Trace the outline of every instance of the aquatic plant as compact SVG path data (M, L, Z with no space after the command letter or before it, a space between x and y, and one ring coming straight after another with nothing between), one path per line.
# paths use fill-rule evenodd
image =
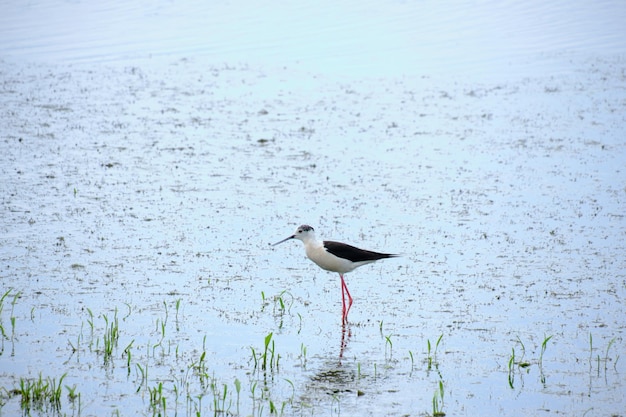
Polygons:
M541 350L539 358L539 363L538 361L540 372L540 379L543 385L544 383L545 385L546 379L543 370L543 356L546 350L548 341L553 338L550 336L548 337L544 337L544 339L541 346Z
M276 304L278 303L280 312L283 313L286 311L289 312L294 302L294 298L292 294L287 290L283 290L283 291L278 294L279 295L274 296L274 308L276 311ZM286 295L290 297L290 302L288 307L286 307L285 299Z
M13 294L13 298L11 302L10 323L11 323L11 336L9 337L3 323L2 318L2 312L4 308L4 302L6 298L10 296L13 289L9 288L0 298L0 338L1 342L0 347L0 356L4 351L4 340L10 340L12 345L14 345L15 334L16 318L14 314L14 310L18 299L21 295L21 292L16 292Z
M526 349L524 344L518 335L516 343L516 347L518 344L521 348L521 356L517 357L515 347L512 348L507 365L508 369L508 381L510 388L514 389L514 383L516 368L527 369L527 374L531 365L530 361L524 359L526 354ZM540 380L544 385L546 380L543 371L543 357L547 348L547 344L552 338L552 336L544 336L539 356L536 361L531 361L539 366L540 374Z
M523 362L521 358L516 361L517 357L516 358L515 347L511 348L511 354L509 358L507 366L508 366L508 383L510 388L514 390L515 373L516 367L521 368L526 368L530 366L530 363L524 361ZM522 343L522 359L526 351Z
M138 371L137 376L140 377L140 382L136 390L134 391L137 393L141 390L142 386L143 386L147 384L148 372L148 365L145 366L145 370L139 363L136 363L135 366Z
M78 386L74 385L71 387L67 385L65 385L65 387L68 392L68 399L73 408L76 409L76 405L78 410L77 415L81 415L82 404L81 403L81 396L80 392L76 392L77 387Z
M526 352L525 346L521 339L517 335L517 342L521 347L522 353L517 363L518 366L522 368L526 368L530 366L530 362L524 361L524 359Z
M515 350L516 349L512 348L512 352L508 362L508 382L511 389L514 389L514 374L515 354Z
M437 351L443 337L443 332L437 340L433 349L429 338L427 341L427 370L431 370L433 366L438 367L437 358Z
M134 338L126 347L123 352L123 357L125 354L127 361L126 360L127 371L127 375L130 375L131 365L132 351L131 349L134 342Z
M14 294L13 293L13 298L11 302L11 310L10 314L11 330L11 338L10 338L12 345L14 344L15 336L15 330L16 318L14 312L15 306L19 297L21 296L21 292L19 291Z
M210 378L206 361L206 351L203 351L198 361L189 366L194 370L195 374L198 378L201 387L205 388L205 387L209 386L210 382Z
M165 309L165 318L161 319L157 317L156 324L156 331L160 334L160 338L158 342L153 346L153 355L156 348L161 347L163 342L165 338L167 322L168 322L169 315L167 303L166 301L163 301L163 305Z
M62 383L67 374L63 374L58 381L54 378L47 377L45 380L40 372L38 379L34 379L20 378L19 388L15 389L14 393L21 395L20 405L25 414L29 415L32 408L40 412L49 412L58 413L61 407Z
M275 344L273 339L272 341L273 334L271 331L264 339L264 349L262 353L257 354L256 349L252 346L250 346L252 357L253 362L254 360L254 370L258 369L259 363L261 363L260 370L266 371L268 368L273 371L278 369L280 355L275 353Z
M166 398L163 393L163 382L158 382L154 388L148 388L149 396L149 405L152 411L153 415L165 415L167 407L167 402Z
M391 358L393 344L391 338L392 334L385 336L385 358L387 355L387 347L389 347L389 355Z
M90 327L90 341L89 346L90 350L93 350L94 332L94 315L91 309L87 308L86 309L88 313L89 317L87 320L87 322Z
M81 329L78 335L77 336L76 345L72 344L71 341L68 340L68 342L72 349L72 353L78 353L80 350L80 343L83 335L82 334L83 327L84 323L81 323Z
M539 359L539 364L541 367L543 360L543 356L546 350L548 341L551 339L552 339L553 336L552 335L548 337L544 337L544 339L541 346L541 351Z
M604 360L605 364L604 370L607 371L607 364L609 360L609 351L616 340L614 336L609 342L606 349L605 356ZM613 368L616 370L617 363L619 359L619 355L618 354L615 360Z
M301 352L299 357L301 362L301 366L304 368L302 369L306 369L307 353L307 347L303 344L305 343L301 343Z
M444 388L443 381L439 380L437 389L435 390L432 401L433 411L433 417L441 417L445 416L445 412L443 412L444 400Z
M103 313L103 318L105 322L105 330L103 338L103 348L104 364L107 365L111 359L113 354L113 349L117 347L118 342L119 338L119 324L117 314L117 309L116 307L113 317L110 321L107 315Z
M270 332L264 339L264 351L262 357L262 369L265 370L267 369L268 361L268 357L269 356L269 362L270 368L273 369L275 364L278 368L278 359L274 363L275 353L275 345L272 339L273 333ZM270 341L272 342L272 346L271 350L267 348L269 348ZM268 352L271 353L271 357L268 354Z
M297 333L298 334L300 334L302 329L302 324L303 318L301 314L299 313L297 313L297 315L299 319L299 327Z
M230 414L229 409L230 411L231 403L230 401L227 407L226 403L228 395L228 384L221 384L222 388L217 382L214 377L210 385L213 396L213 409L216 414Z
M175 317L176 327L176 331L178 331L180 330L179 321L179 313L181 305L182 299L180 298L178 298L175 303L175 308L176 312Z
M240 401L241 383L239 379L235 378L234 384L236 393L237 395L237 400L236 404L237 408L237 414L241 414L240 413L239 407Z
M293 402L293 398L295 397L295 387L294 383L290 380L286 378L282 379L287 382L291 387L292 388L291 395L289 401L290 403Z

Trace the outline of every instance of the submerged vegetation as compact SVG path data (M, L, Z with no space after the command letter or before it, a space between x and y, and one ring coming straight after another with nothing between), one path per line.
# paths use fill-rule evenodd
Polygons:
M433 367L438 368L437 356L437 351L442 340L444 334L441 334L436 341L433 347L429 338L427 341L427 369L430 371Z
M61 399L63 391L62 383L67 374L63 374L59 379L49 377L43 378L40 372L38 379L34 379L20 378L19 388L13 390L13 393L21 397L20 403L23 410L27 415L30 414L31 409L42 412L59 412L61 407ZM69 394L74 395L71 389Z
M133 387L127 394L146 399L145 411L155 416L183 413L198 416L288 415L314 412L316 405L300 393L293 370L298 369L306 373L311 354L304 342L300 343L299 352L293 352L283 346L283 352L279 352L280 327L275 331L268 332L260 342L249 346L250 355L247 367L242 364L236 367L236 376L221 377L212 365L210 339L205 335L197 349L190 352L182 348L176 341L184 318L181 314L181 298L170 303L163 301L154 313L156 317L154 327L141 339L136 332L126 331L136 318L132 306L127 305L128 313L120 318L117 307L97 315L89 308L85 308L86 316L78 328L78 334L68 335L68 366L75 355L75 364L91 364L96 369L101 369L106 379L116 379L113 375L120 370ZM436 384L430 407L432 417L443 417L446 397L444 373L450 371L440 353L443 337L443 332L433 341L426 339L425 357L421 366L416 364L414 352L410 350L403 360L392 358L392 347L401 337L395 334L384 335L381 320L378 327L384 343L384 367L375 362L365 365L356 357L353 362L354 374L351 378L341 367L314 376L313 380L327 384L343 386L344 394L336 390L332 391L332 409L341 410L343 396L352 391L357 397L368 396L369 387L381 384L381 372L386 373L410 365L410 377L417 383L424 377ZM92 389L73 376L70 365L67 371L57 378L40 373L35 378L21 377L14 387L4 387L0 392L0 407L4 407L14 398L19 398L19 406L26 415L37 413L64 415L70 413L80 415L85 404L85 390ZM522 377L522 370L527 374L534 364L539 370L541 384L547 384L543 369L549 369L544 362L554 336L544 336L535 360L526 360L527 348L519 336L507 360L508 384L512 389L517 387L516 376ZM589 364L600 372L602 362L606 373L610 361L616 367L620 355L610 356L617 339L611 339L602 353L593 345L593 336L589 334ZM0 314L7 299L11 301L11 318L20 293L8 290L0 300ZM273 314L285 312L285 302L280 300L288 293L281 293L270 300L276 307L269 313ZM2 324L2 339L13 340L13 333ZM169 313L172 305L175 310L175 328L171 328ZM288 358L290 373L283 372L284 358ZM132 340L123 335L134 333ZM422 404L421 413L429 407ZM11 320L11 328L15 328L15 320ZM433 370L434 380L429 377Z
M283 415L293 403L295 394L295 384L288 378L281 379L289 388L286 395L278 394L273 390L280 368L281 354L277 352L276 343L272 331L265 336L262 350L251 347L253 367L242 376L248 375L249 387L245 390L241 379L237 378L230 382L220 380L211 367L208 356L207 337L203 336L201 353L196 359L192 358L182 375L178 375L174 368L188 355L178 347L171 348L173 341L167 340L168 328L168 304L163 302L165 317L157 319L153 334L158 338L156 343L144 342L143 349L136 345L137 338L130 339L122 351L118 351L119 342L124 332L124 322L129 323L133 318L131 313L120 320L117 307L110 313L103 313L98 316L102 320L99 324L93 311L87 308L87 317L80 327L80 333L68 341L70 357L75 355L77 363L100 357L102 369L108 379L118 366L122 365L127 377L134 376L135 386L134 393L140 397L146 396L148 411L153 415L166 415L182 408L194 415L262 415L266 414ZM80 415L82 404L81 382L71 385L63 384L68 378L67 371L59 378L45 377L40 373L37 378L20 378L17 387L0 389L0 410L13 398L18 397L21 410L28 416L31 412L60 415L65 415L70 408ZM252 410L241 411L241 400L246 391L252 400ZM179 329L181 299L175 301L176 315L176 333ZM301 345L301 361L306 362L306 347ZM11 291L7 291L1 301L9 298ZM2 333L3 338L11 338L8 334Z
M443 412L444 400L444 389L443 382L444 381L440 380L433 396L432 405L433 403L433 414L432 412L433 417L441 417L445 416L445 412Z
M0 298L0 355L4 354L5 346L5 339L11 342L12 347L14 346L15 338L15 331L16 321L15 312L14 312L16 303L22 293L9 289L4 292ZM10 311L9 315L10 329L8 329L3 320L3 311L5 307L5 302L10 299Z
M546 350L549 342L554 336L550 336L544 336L543 340L540 346L540 352L538 358L535 362L530 362L526 360L525 361L526 347L518 335L516 344L520 346L521 350L521 356L517 357L516 354L515 347L513 347L507 363L508 374L508 384L511 389L515 389L515 377L516 373L523 369L529 374L532 363L536 363L539 370L541 383L545 385L546 379L544 372L543 361Z

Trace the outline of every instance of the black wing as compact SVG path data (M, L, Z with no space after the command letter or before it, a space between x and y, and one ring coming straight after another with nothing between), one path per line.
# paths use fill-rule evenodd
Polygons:
M347 259L353 262L372 261L399 256L394 254L380 253L361 249L353 246L338 242L330 241L324 241L323 243L326 250L330 253L340 258Z

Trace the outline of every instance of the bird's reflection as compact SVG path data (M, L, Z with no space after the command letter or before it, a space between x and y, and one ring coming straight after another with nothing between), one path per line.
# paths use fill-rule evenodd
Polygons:
M332 354L322 361L318 368L312 372L307 383L305 385L302 396L303 400L310 403L317 402L325 396L330 396L331 407L336 406L339 410L341 397L354 395L358 396L363 394L358 388L360 375L360 367L348 358L344 360L344 356L349 352L348 346L350 342L352 334L350 324L344 323L338 329L340 332L339 337L340 343L339 356L338 358Z
M343 356L351 337L351 328L349 324L344 322L341 327L341 339L339 355L340 364L341 364L341 360Z
M342 362L343 356L347 349L351 336L351 329L349 324L343 323L341 327L340 348L338 361L330 359L326 363L326 365L311 377L312 388L318 391L323 391L332 395L342 392L351 392L356 378L356 372L349 364L343 365Z

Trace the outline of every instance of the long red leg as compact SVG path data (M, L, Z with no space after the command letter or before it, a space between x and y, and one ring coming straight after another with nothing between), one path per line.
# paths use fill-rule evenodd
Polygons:
M341 283L342 303L342 323L346 322L345 321L346 314L345 297L344 288L345 284L342 273L341 275L340 273Z
M348 306L346 312L346 320L350 309L353 303L353 298L352 298L347 286L344 280L344 287L349 300Z
M343 274L340 274L341 279L342 291L342 322L347 324L347 320L348 314L353 302L353 300L347 286L343 277ZM346 309L345 302L345 295L346 293L348 297L348 305ZM345 290L345 294L344 293Z

